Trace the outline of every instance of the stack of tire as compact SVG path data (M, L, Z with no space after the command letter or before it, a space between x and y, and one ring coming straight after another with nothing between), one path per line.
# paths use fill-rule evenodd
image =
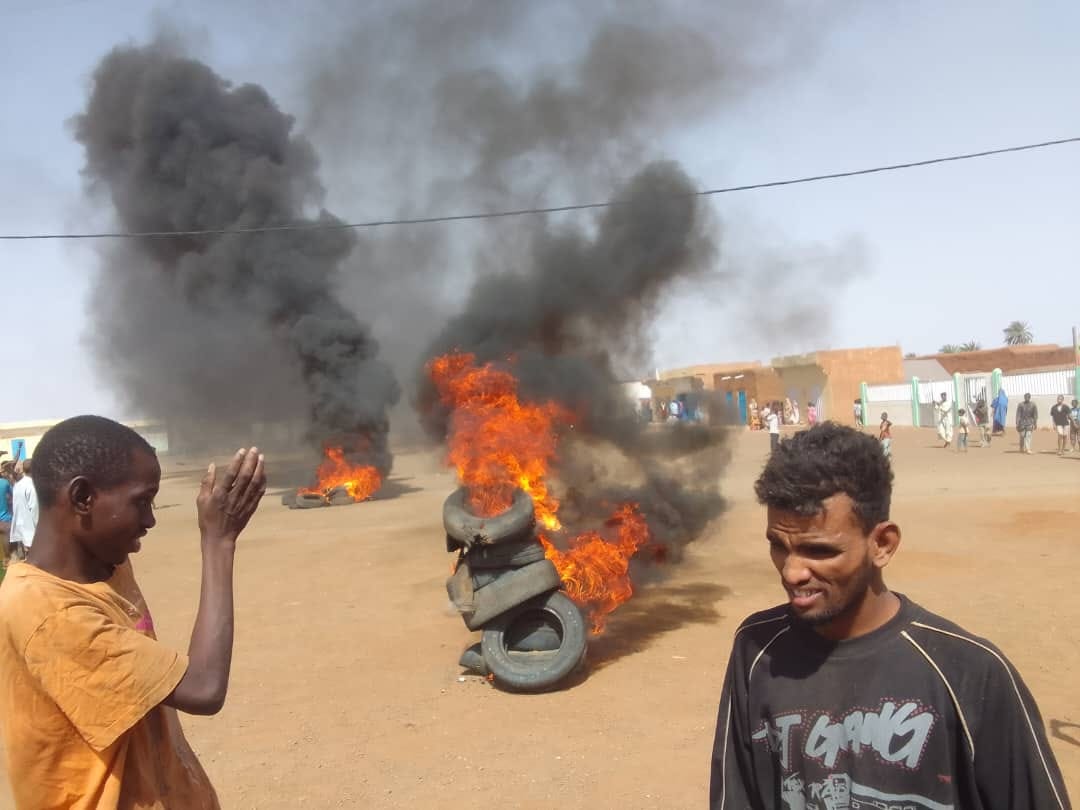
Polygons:
M467 491L462 487L445 500L443 514L448 552L459 552L456 570L447 582L447 592L468 629L482 631L481 641L465 651L460 665L485 675L489 673L500 686L517 691L539 691L552 688L582 665L586 651L586 633L581 610L562 592L560 574L546 556L536 534L533 502L528 494L518 489L508 510L491 518L474 515L467 507Z

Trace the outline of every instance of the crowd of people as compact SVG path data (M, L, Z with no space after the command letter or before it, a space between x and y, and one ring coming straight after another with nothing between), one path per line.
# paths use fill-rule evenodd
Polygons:
M33 462L29 459L14 461L9 459L0 464L0 542L3 546L3 563L5 567L13 560L25 560L33 542L38 520L38 501L31 475Z
M980 447L990 446L993 436L1004 435L1008 409L1008 397L1003 388L988 406L984 396L979 397L971 409L959 408L956 413L956 449L961 452L967 452L969 431L973 424L979 431ZM1057 456L1080 451L1080 400L1074 398L1066 405L1064 395L1059 395L1055 404L1050 409L1050 416L1057 442ZM1025 393L1022 401L1016 408L1015 425L1021 454L1031 455L1034 434L1038 428L1039 410L1030 393ZM949 402L947 394L943 392L934 404L935 423L938 436L946 449L952 446L954 437L953 404Z

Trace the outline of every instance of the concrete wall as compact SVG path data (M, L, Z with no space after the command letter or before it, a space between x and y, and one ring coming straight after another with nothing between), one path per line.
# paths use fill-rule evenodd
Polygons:
M817 352L818 361L828 379L831 410L836 411L839 404L844 403L843 421L853 418L851 414L853 401L861 397L861 384L890 384L904 382L902 353L899 346Z
M0 424L0 448L9 454L3 458L13 458L12 441L21 439L25 444L27 457L32 458L37 445L46 431L60 420L44 420L46 421ZM158 453L166 453L170 450L168 433L163 424L149 421L133 421L125 423L146 439Z

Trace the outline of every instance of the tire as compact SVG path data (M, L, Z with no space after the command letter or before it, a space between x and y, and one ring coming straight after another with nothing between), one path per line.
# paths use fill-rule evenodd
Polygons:
M488 584L475 589L473 596L474 610L470 613L462 613L469 630L479 630L498 616L544 593L559 589L562 584L557 570L551 562L546 559L518 569L507 569Z
M497 684L512 691L533 692L551 688L573 672L582 661L586 650L586 631L583 617L577 606L561 591L554 591L536 598L502 614L484 629L481 646L485 661ZM541 618L544 622L560 628L561 644L556 652L515 652L507 643L513 641L514 625L522 621L531 622Z
M531 527L524 539L509 540L488 546L473 546L466 556L472 568L476 570L499 568L518 568L545 559L544 547L535 539Z
M297 496L296 491L286 491L281 497L281 503L289 509L296 508Z
M467 648L462 654L459 660L459 666L483 676L488 675L488 670L481 651L481 645L478 643L474 643Z
M336 489L331 493L328 501L331 506L352 504L356 502L345 489L342 488Z
M466 488L459 488L444 501L443 513L444 527L449 538L469 547L476 545L490 545L512 539L518 539L535 525L534 508L531 497L520 489L515 491L510 508L501 514L491 517L480 517L469 512L465 505L467 494Z
M294 508L301 509L305 509L318 508L327 506L327 502L322 496L309 494L297 494Z

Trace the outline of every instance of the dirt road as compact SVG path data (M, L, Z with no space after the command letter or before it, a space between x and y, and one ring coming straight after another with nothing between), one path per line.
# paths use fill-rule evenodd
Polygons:
M588 677L558 693L533 696L506 694L473 677L461 680L456 658L473 637L448 609L443 583L450 567L440 530L441 501L455 484L434 453L400 454L394 474L395 498L309 512L287 510L270 497L242 541L237 567L237 638L229 700L218 717L184 719L189 736L228 808L433 808L437 807L576 808L698 808L705 803L715 712L733 630L744 615L780 601L781 594L763 536L763 510L754 503L750 486L767 453L767 435L743 434L722 480L732 507L663 583L640 593L612 617L607 634L592 644ZM893 514L904 530L903 546L887 573L890 586L998 644L1018 667L1039 702L1074 801L1080 798L1080 616L1073 579L1080 568L1080 457L1020 456L1011 441L960 455L933 447L933 432L897 429L894 447L897 481ZM134 563L163 641L185 648L199 593L199 561L193 507L197 473L167 478L158 499L159 521ZM1050 451L1054 437L1039 434L1035 450ZM12 806L5 777L0 807Z

